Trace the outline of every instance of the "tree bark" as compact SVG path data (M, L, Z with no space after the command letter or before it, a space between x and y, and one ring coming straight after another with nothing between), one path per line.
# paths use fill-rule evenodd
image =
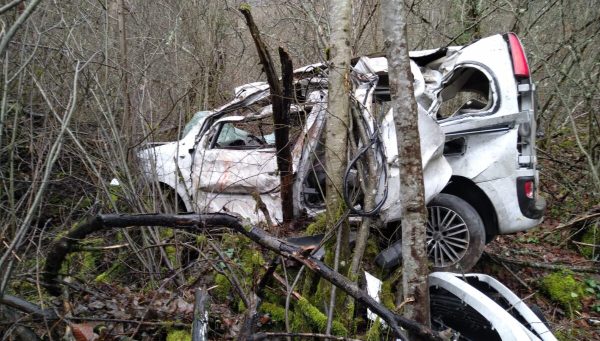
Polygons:
M332 26L331 43L331 58L328 79L328 115L326 123L326 167L328 175L327 188L327 204L330 215L337 211L342 202L341 197L343 181L343 176L347 163L347 148L349 117L349 94L351 89L350 76L351 51L350 46L351 0L331 0L330 9Z
M124 13L125 9L124 0L116 0L117 21L119 48L119 65L121 72L121 86L123 99L123 110L121 126L121 133L126 135L127 147L128 149L131 144L132 138L132 128L131 106L129 92L129 75L127 53L128 50L125 17Z
M291 223L294 217L293 192L293 173L290 141L289 140L289 128L290 122L289 115L291 100L293 93L293 69L291 59L289 55L283 48L279 48L282 72L282 85L280 82L275 71L274 65L269 52L261 37L250 11L249 5L243 4L239 9L244 16L253 39L270 88L270 94L273 111L274 130L277 155L277 164L280 175L281 187L282 214L284 223Z
M351 32L352 4L351 0L331 0L329 6L331 18L330 57L328 75L328 112L325 128L325 167L327 176L326 187L326 205L327 225L330 229L336 223L343 208L343 201L342 197L344 173L347 166L347 158L350 97L351 85L350 81L351 55ZM350 227L343 221L336 236L335 251L327 254L325 258L326 263L332 266L341 273L347 274L349 268L350 250L349 243ZM349 322L352 318L349 313L352 309L343 292L337 293L333 286L323 285L321 289L325 298L328 293L330 303L328 315L327 332L331 327L333 316L339 316L343 322ZM351 278L356 277L349 273Z
M420 142L418 127L418 109L414 98L413 79L410 69L410 60L408 54L406 31L406 15L403 1L397 0L384 1L382 6L385 44L388 63L390 90L396 130L400 172L400 187L402 211L402 238L403 244L402 251L403 269L402 290L404 303L413 298L413 302L405 305L405 316L426 325L430 324L429 311L429 295L427 281L428 270L426 248L426 216Z

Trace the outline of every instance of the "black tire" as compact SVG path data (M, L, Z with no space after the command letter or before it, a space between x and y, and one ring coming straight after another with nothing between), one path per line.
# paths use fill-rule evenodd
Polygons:
M471 269L480 258L485 246L485 230L483 222L476 210L464 200L454 195L442 193L433 199L428 205L427 246L428 255L433 264L434 271L465 272Z

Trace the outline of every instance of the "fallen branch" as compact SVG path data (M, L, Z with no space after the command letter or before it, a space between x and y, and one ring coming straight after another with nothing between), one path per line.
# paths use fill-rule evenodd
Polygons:
M36 341L41 339L29 328L21 325L19 317L12 309L8 307L4 307L0 306L0 320L4 322L6 320L5 324L11 326L6 328L2 328L3 334L3 339L14 340L25 340Z
M582 223L586 223L593 219L600 219L600 206L596 206L585 214L581 216L578 216L572 219L568 222L557 226L550 231L546 232L541 238L543 240L557 231L562 229L569 228Z
M190 323L175 322L171 321L153 321L135 320L125 319L109 318L87 317L77 317L73 316L68 318L68 320L73 321L88 321L95 322L118 323L122 323L131 324L139 326L143 325L150 326L155 326L169 328L179 328L190 329Z
M499 262L503 262L525 267L530 267L551 270L562 270L567 269L571 270L575 272L596 273L600 273L600 268L596 266L577 266L565 264L553 264L533 262L513 259L500 256L496 254L486 253L492 260Z
M49 320L54 320L58 319L57 314L53 311L49 309L44 309L39 306L35 304L15 296L6 294L0 297L0 304L5 305L20 311L24 313L30 314L37 318L41 318Z
M226 227L247 237L263 247L289 259L299 262L354 298L357 302L364 305L384 320L397 337L404 339L404 333L401 327L420 336L424 339L433 340L443 340L440 334L419 323L394 313L368 295L366 291L362 290L354 283L344 276L334 271L320 260L311 256L309 252L285 241L279 240L257 227L246 229L233 215L213 213L215 214L179 214L175 215L161 214L121 215L99 215L71 230L63 237L52 244L45 267L44 279L46 283L44 285L48 292L54 295L60 295L60 290L57 280L59 270L66 256L76 248L77 244L89 234L107 229L137 226L160 226L186 230L190 232L200 233L215 228Z
M348 338L344 337L334 336L326 334L306 333L298 333L276 332L263 332L254 334L250 340L255 341L261 340L265 340L283 337L303 338L318 339L336 340L345 341L360 341L357 339Z

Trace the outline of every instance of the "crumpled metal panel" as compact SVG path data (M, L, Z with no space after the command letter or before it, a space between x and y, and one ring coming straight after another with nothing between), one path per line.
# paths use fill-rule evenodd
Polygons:
M183 140L143 151L139 155L147 163L153 163L156 176L174 188L185 187L185 200L190 209L201 212L212 212L225 211L234 213L254 223L264 220L263 212L257 210L256 195L260 196L275 223L281 220L281 202L279 194L279 181L274 148L248 149L207 149L209 135L213 133L210 127L204 127L200 124L189 129L195 134L187 134ZM381 214L385 221L400 219L399 188L396 136L391 110L380 123L371 112L371 104L378 73L388 71L386 58L361 58L352 75L354 97L362 104L360 112L368 123L372 132L378 124L384 145L386 158L377 160L388 167L389 178L380 184L388 186L389 193ZM419 128L421 136L421 149L424 172L425 194L427 202L440 192L452 174L451 169L443 155L444 135L436 121L429 116L424 106L431 104L431 84L440 85L440 73L431 72L412 63L411 68L415 77L415 93L419 107ZM316 212L302 205L302 182L311 166L309 161L314 152L323 129L327 103L326 90L307 92L307 102L312 103L312 109L306 119L302 132L292 148L293 167L297 179L294 185L296 211L307 210L310 215ZM212 116L221 119L210 123L213 127L220 121L234 121L245 120L243 116L224 116L227 114L266 99L269 94L267 83L257 82L236 87L234 100L214 111ZM326 84L326 78L311 75L306 85L318 86ZM296 70L295 77L327 66L320 64ZM270 104L260 109L261 114L271 112ZM202 123L208 119L203 117Z
M428 114L424 104L430 103L430 95L425 94L426 89L424 77L416 63L411 62L411 70L414 76L415 96L418 106L418 120L425 193L425 201L428 202L441 192L452 175L452 169L443 154L445 136L442 130L435 120ZM393 111L390 109L381 123L381 136L385 147L386 161L388 168L388 176L387 183L381 183L378 193L380 200L384 185L388 187L388 196L382 208L381 214L384 221L400 220L402 208L400 201L401 191L399 177L397 140L394 122ZM362 75L364 80L357 88L355 95L365 106L363 114L368 121L373 119L369 112L371 100L364 100L366 91L363 90L364 84L370 84L372 88L376 85L371 78L364 76L387 72L387 59L382 57L376 58L361 57L353 71Z
M276 190L279 185L279 179L275 157L274 153L269 151L225 150L215 150L207 150L202 157L203 168L199 177L197 189L201 191L224 193L251 194L255 192L262 194Z

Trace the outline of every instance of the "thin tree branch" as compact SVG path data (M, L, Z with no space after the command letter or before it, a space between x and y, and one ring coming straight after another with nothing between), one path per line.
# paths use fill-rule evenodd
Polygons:
M13 0L13 1L5 5L0 8L0 15L4 13L20 3L24 1L22 0Z
M34 11L41 1L42 0L32 0L28 5L23 12L17 19L14 24L10 27L9 31L5 34L3 38L0 42L0 56L4 55L5 50L13 36Z

